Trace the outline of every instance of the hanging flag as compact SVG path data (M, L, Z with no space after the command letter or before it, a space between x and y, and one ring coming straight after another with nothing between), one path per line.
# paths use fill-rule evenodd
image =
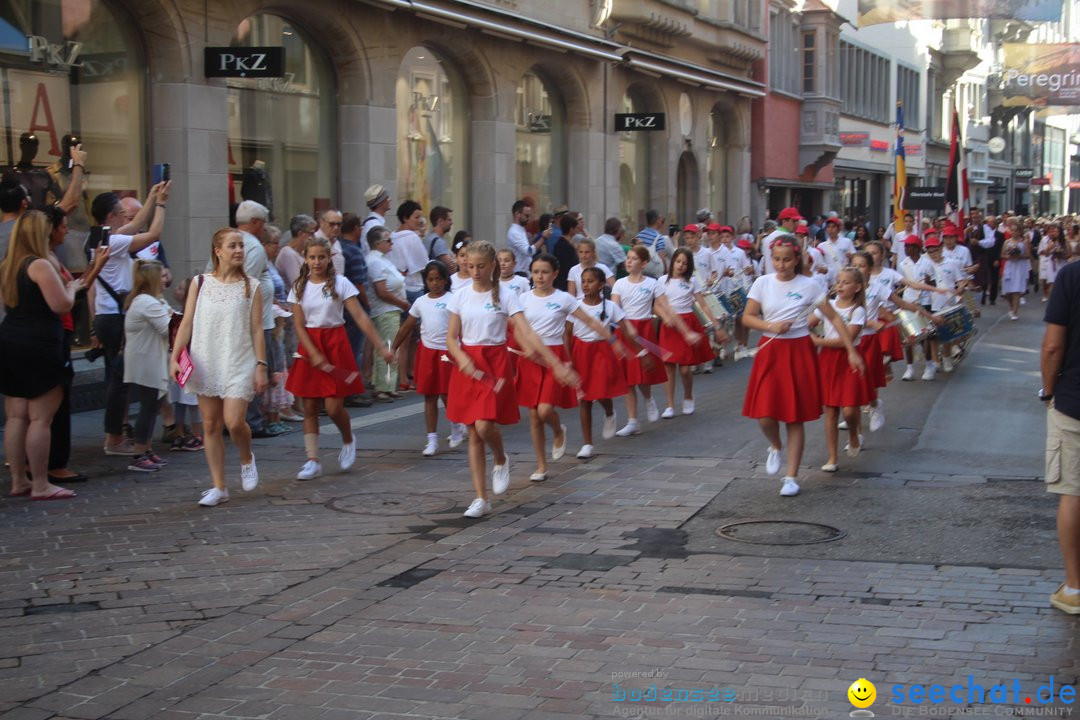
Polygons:
M897 102L897 136L895 154L896 167L895 172L893 208L894 214L894 229L904 228L904 194L907 186L906 165L906 158L904 144L904 129L901 102Z
M968 182L966 161L964 157L963 142L958 111L954 103L952 119L949 169L946 190L946 213L949 220L962 232L965 226L970 209L968 195Z

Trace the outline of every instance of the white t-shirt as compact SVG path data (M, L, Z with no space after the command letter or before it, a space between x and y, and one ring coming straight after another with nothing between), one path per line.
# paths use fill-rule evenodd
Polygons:
M383 281L388 292L402 300L406 300L404 277L384 254L376 249L369 253L368 260L369 280L373 289L376 282ZM370 316L374 317L394 311L400 311L399 307L378 297L377 293L373 292L369 294Z
M508 279L500 279L500 292L511 292L517 295L522 295L530 289L528 279L515 275Z
M846 308L837 307L837 301L833 299L830 304L843 321L844 325L860 325L865 329L867 317L866 310L860 306L853 306ZM823 323L824 333L824 339L829 340L839 339L839 335L832 322L826 319L824 313L819 309L814 311L814 315ZM853 344L857 346L862 333L853 339Z
M725 269L725 265L717 262L715 257L710 248L701 247L697 252L693 254L695 275L701 287L707 287L710 283L710 279L714 272L718 274L722 273Z
M584 296L581 286L581 277L582 273L585 268L580 264L574 266L569 270L567 280L571 282L575 283L576 299L580 299ZM593 266L603 271L605 278L605 284L609 278L614 278L614 273L604 264L598 262Z
M459 316L461 323L461 344L472 346L498 346L506 343L508 317L523 311L517 296L511 293L500 293L498 307L493 303L492 291L478 292L471 285L451 295L447 305L448 312Z
M825 299L826 295L815 281L808 277L799 275L788 281L782 281L774 274L766 274L755 281L748 294L748 299L757 301L760 305L763 319L768 323L789 321L793 323L787 333L779 335L772 333L762 333L766 337L778 337L782 339L800 338L808 335L808 320L811 309L818 305Z
M295 284L304 263L304 259L300 252L296 251L290 245L285 245L280 248L275 264L275 266L287 286L291 286Z
M596 305L589 305L581 301L577 306L587 314L593 317L602 325L609 326L620 323L625 317L625 313L619 305L609 300L604 300ZM574 336L585 342L593 342L600 341L602 337L577 317L571 316L571 322ZM601 319L602 314L606 315L605 319Z
M686 314L692 312L696 293L701 292L701 287L695 276L688 281L684 279L673 279L669 280L669 276L663 275L658 282L662 287L672 309L676 314Z
M557 289L552 294L542 297L537 295L535 289L520 296L520 303L526 319L543 344L551 346L562 344L565 327L570 315L580 302L568 293Z
M323 283L307 282L304 289L304 296L299 303L304 313L305 327L314 328L332 328L344 325L344 302L350 298L358 295L358 291L353 283L340 275L335 275L334 288L338 297L335 299L325 292ZM291 288L286 302L297 304L297 296L295 288Z
M878 321L880 309L883 303L886 299L885 291L880 283L874 283L872 282L867 284L865 292L865 322L861 335L871 335L876 334L877 330L869 327L869 323Z
M653 278L643 276L641 282L637 283L632 282L629 277L620 278L615 283L612 294L625 312L627 319L638 320L651 318L654 299L664 295L664 288Z
M405 289L409 292L417 292L423 290L422 272L428 261L428 254L423 242L417 233L411 230L403 229L390 234L392 245L386 256L405 277Z
M876 275L871 275L868 284L868 290L875 287L880 298L881 305L887 309L894 309L895 304L889 299L903 279L903 276L897 271L887 267L882 269L880 273ZM875 315L872 319L876 319Z
M386 222L385 217L371 210L365 218L362 225L360 244L366 255L371 251L367 238L369 231L374 228L379 226L386 227Z
M947 247L943 246L943 255L946 260L951 260L956 262L960 265L961 269L971 266L973 263L970 249L963 245L957 244L951 250Z
M132 285L134 260L130 254L130 249L134 236L113 234L109 238L110 255L99 275L100 279L105 281L116 293L121 294L130 291ZM112 314L121 314L121 309L101 284L97 283L95 291L95 315Z
M451 282L450 284L451 292L457 292L461 289L471 287L473 283L473 278L470 276L463 278L456 273L451 276Z
M831 240L827 240L818 244L817 248L823 255L826 263L830 269L830 273L834 278L837 272L848 264L848 258L855 253L855 249L851 240L843 236L839 236L835 242Z
M929 262L933 268L935 287L953 290L965 277L961 267L953 261L943 259L940 263ZM930 294L931 311L936 312L942 310L950 301L951 295L938 292Z
M916 263L906 256L901 260L898 268L904 279L911 282L925 283L936 274L933 265L928 256L922 255ZM905 288L902 294L903 300L925 306L930 304L929 292L909 288Z
M156 241L135 254L135 259L150 260L152 261L159 260L160 250L160 241Z
M420 322L421 339L424 345L430 349L445 350L447 333L449 322L449 303L452 295L445 292L441 297L434 298L429 294L417 298L410 308L409 314Z

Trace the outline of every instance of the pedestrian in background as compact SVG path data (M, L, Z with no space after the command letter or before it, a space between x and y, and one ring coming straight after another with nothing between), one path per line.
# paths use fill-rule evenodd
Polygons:
M1047 490L1060 496L1057 517L1058 536L1064 563L1065 581L1050 597L1051 605L1069 614L1080 614L1080 263L1069 263L1058 272L1044 318L1046 325L1041 351L1042 388L1038 395L1047 406L1047 436L1045 458L1045 479Z

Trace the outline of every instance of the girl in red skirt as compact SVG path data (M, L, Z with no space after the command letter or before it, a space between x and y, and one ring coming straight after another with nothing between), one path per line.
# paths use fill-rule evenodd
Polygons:
M848 362L844 342L832 324L825 326L824 338L812 334L812 341L820 349L818 358L822 393L822 401L825 408L825 434L828 459L821 469L826 472L837 471L838 421L841 411L848 427L849 443L845 449L850 457L856 457L861 450L860 413L861 406L871 401L873 391L868 370L866 377L854 370ZM849 337L858 347L860 334L866 323L865 282L859 270L849 267L839 271L835 285L837 297L829 303L841 319ZM819 309L810 320L811 328L822 320L823 315ZM864 362L869 362L863 354Z
M567 292L556 289L553 284L559 270L558 260L550 254L543 254L532 261L530 267L533 289L521 295L520 300L525 320L548 351L562 363L569 362L571 333L568 322L571 317L578 319L605 340L612 337L610 330L579 307L579 301ZM539 363L530 355L520 359L517 369L517 396L518 404L529 409L530 430L537 465L529 480L539 483L547 479L545 426L550 427L553 433L552 460L558 460L564 456L566 445L566 427L562 425L555 408L571 408L578 405L576 388L560 382L553 372L551 364L544 359ZM515 329L515 341L520 342Z
M612 398L626 395L628 389L622 360L628 356L625 346L614 336L607 341L587 325L575 317L572 319L573 341L572 356L574 365L582 374L582 395L579 402L583 439L583 446L576 456L584 460L593 456L592 422L592 403L597 400L606 412L601 435L605 439L611 439L616 433L616 420ZM625 319L625 312L615 303L604 299L602 290L606 283L605 272L597 266L581 271L580 286L583 293L579 308L605 327L617 325L625 337L632 341L637 338L633 328Z
M312 236L305 245L305 262L287 300L291 303L301 359L293 364L285 389L303 399L304 419L304 442L307 460L297 475L297 480L310 480L322 474L318 450L320 400L324 400L327 414L340 431L343 445L338 458L341 469L348 470L354 462L356 450L349 417L344 405L345 397L362 393L364 389L344 326L344 311L348 311L356 324L389 363L393 362L394 356L384 344L368 316L359 306L357 288L345 278L337 275L331 261L329 240ZM341 377L356 371L355 379L346 383Z
M518 344L541 358L550 368L557 382L574 386L580 381L575 373L542 343L525 319L517 294L501 292L495 248L484 240L469 244L466 260L473 283L451 295L447 308L450 315L446 341L448 353L455 363L447 399L447 414L451 421L469 425L469 459L473 486L477 496L463 515L467 517L480 517L491 511L486 488L486 448L490 448L493 455L492 491L496 496L504 493L509 486L510 465L497 424L514 424L520 419L506 343L508 326L512 327Z
M781 235L773 241L770 251L774 272L757 279L751 287L743 317L744 326L764 333L753 363L742 414L756 419L769 442L766 469L771 475L780 471L782 447L779 424L786 423L788 440L787 473L783 480L781 496L794 496L800 491L796 478L805 442L804 423L821 417L822 402L817 357L813 343L809 338L808 318L813 309L820 308L825 318L832 323L845 347L850 365L861 373L865 367L840 317L828 302L818 283L802 274L804 258L799 241L792 235Z
M693 367L702 363L712 364L714 355L709 338L693 310L696 301L706 314L717 341L722 346L728 339L726 328L718 323L702 296L701 287L695 275L693 253L687 248L678 248L672 257L670 274L661 277L659 281L672 312L680 318L683 324L701 337L694 343L688 342L678 330L666 324L660 328L660 345L672 353L671 361L665 361L666 379L665 390L667 406L661 417L666 419L675 417L674 404L676 367L681 376L684 393L681 412L686 416L694 413L693 382Z
M663 288L656 280L642 274L650 259L649 250L643 245L635 245L628 251L625 266L628 276L617 280L612 290L612 300L622 308L626 316L626 324L634 330L635 335L656 344L659 339L654 313L680 333L687 344L694 345L700 340L702 334L694 332L677 316L672 313ZM629 354L622 362L628 386L626 401L628 417L627 424L615 433L623 437L640 434L635 387L642 393L649 422L656 422L661 417L652 396L651 385L667 382L666 372L661 360L646 350L638 348L636 354ZM630 336L620 330L619 338L631 348L635 348Z
M450 282L449 271L442 262L436 260L428 263L424 268L423 277L427 294L416 299L410 308L407 319L399 330L391 349L393 353L411 336L417 323L420 323L420 340L417 347L415 370L416 391L424 397L427 438L423 456L434 456L438 449L438 401L440 396L446 406L452 368L450 363L441 361L447 350L446 337L449 320L447 288ZM463 425L451 422L450 448L456 448L461 444L465 430Z

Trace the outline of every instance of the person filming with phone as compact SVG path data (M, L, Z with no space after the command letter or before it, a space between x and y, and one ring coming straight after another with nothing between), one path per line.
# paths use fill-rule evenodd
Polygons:
M124 384L121 351L124 335L124 302L132 284L134 255L159 240L164 224L166 207L172 182L161 182L152 187L142 208L129 223L120 199L113 191L100 194L92 201L91 213L98 226L91 229L91 238L100 238L100 244L109 246L109 256L94 285L95 294L93 306L95 343L105 351L106 405L104 426L105 432L104 454L129 457L133 454L133 445L121 433L127 402L127 392ZM146 232L138 231L150 221Z

